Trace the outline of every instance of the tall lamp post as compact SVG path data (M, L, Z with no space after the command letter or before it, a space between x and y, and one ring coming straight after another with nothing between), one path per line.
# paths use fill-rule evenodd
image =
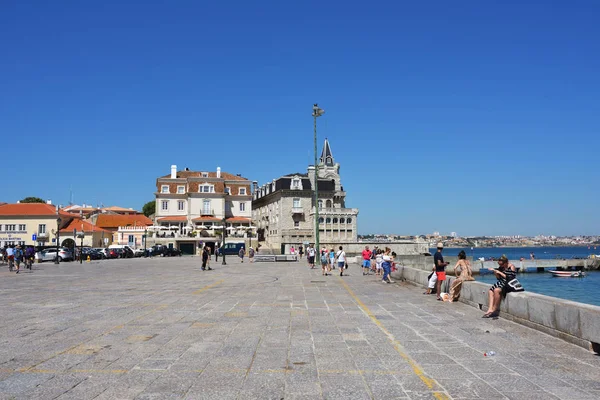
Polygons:
M315 215L315 252L319 252L320 247L319 232L319 216L318 193L318 173L317 150L317 118L323 115L325 111L323 109L319 108L317 102L313 106L313 111L312 115L314 118L314 167L315 175L314 180L315 184L314 193Z
M222 260L222 265L226 265L225 249L226 227L226 214L227 194L227 189L225 186L224 191L224 200L223 209L222 230L222 241L221 248L223 249Z
M61 219L59 215L59 208L57 204L56 211L57 222L56 239L56 255L55 264L59 264L60 263L59 258L59 249L60 235L59 230L60 232L60 227Z

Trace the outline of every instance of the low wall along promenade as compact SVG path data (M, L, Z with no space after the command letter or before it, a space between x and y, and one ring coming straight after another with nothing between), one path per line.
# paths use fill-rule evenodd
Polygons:
M525 291L518 293L509 293L501 303L500 316L580 346L600 354L600 307L561 299ZM483 309L487 309L488 303L488 292L491 285L475 281L463 282L459 301ZM405 263L391 276L396 279L404 279L414 284L426 287L432 264L428 264L428 268L414 268ZM442 287L442 292L448 292L451 284L455 277L449 276Z

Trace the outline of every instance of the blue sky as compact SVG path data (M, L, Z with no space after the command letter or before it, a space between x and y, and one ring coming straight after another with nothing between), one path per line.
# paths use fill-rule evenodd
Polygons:
M116 205L138 208L153 198L156 177L168 174L171 163L195 170L222 169L263 183L289 172L304 171L313 158L311 105L317 101L327 112L318 122L319 145L328 136L341 171L349 207L360 207L359 233L384 232L406 234L455 231L462 235L600 234L598 222L600 123L600 48L599 3L594 1L470 1L397 1L261 1L199 2L195 1L5 2L0 3L0 120L5 178L0 201L13 202L31 194L67 205L72 187L74 203Z

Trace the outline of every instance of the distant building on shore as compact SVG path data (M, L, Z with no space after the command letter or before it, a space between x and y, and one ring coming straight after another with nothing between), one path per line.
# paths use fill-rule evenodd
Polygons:
M309 166L306 173L290 173L255 188L252 203L252 218L258 229L259 240L264 240L264 245L282 253L288 253L291 246L297 247L306 243L314 243L315 239L314 235L316 206L319 206L319 234L321 243L345 243L357 241L357 219L359 211L357 208L346 208L345 200L346 196L339 173L340 165L335 163L329 142L326 138L318 167L318 183L315 183L315 166ZM318 204L314 204L314 188L318 184L319 199Z

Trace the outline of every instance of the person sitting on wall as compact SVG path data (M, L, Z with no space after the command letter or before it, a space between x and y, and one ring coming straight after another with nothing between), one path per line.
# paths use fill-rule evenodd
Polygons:
M524 291L524 289L520 283L516 278L516 269L514 265L508 261L508 259L504 254L498 259L499 269L491 269L498 280L489 290L488 307L488 311L481 318L493 318L498 316L501 300L507 293Z

